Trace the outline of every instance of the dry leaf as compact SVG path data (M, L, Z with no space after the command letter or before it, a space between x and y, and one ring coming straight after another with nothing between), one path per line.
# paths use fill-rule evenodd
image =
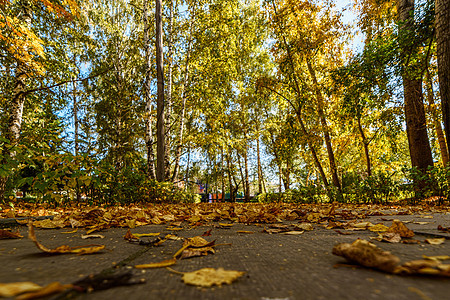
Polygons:
M393 272L395 268L399 265L400 259L396 256L387 251L383 251L375 245L367 241L358 239L351 244L345 243L339 244L335 246L332 251L333 254L346 258L348 261L356 263L363 266L378 269L389 273Z
M304 231L287 231L289 232L285 232L282 234L291 235L300 235L304 233Z
M135 268L141 269L154 268L168 267L173 265L176 263L176 259L174 258L166 260L160 262L147 264L135 265Z
M211 236L211 234L212 228L204 232L201 236Z
M79 230L77 228L71 231L60 232L63 234L72 234L77 232Z
M353 233L348 232L344 232L340 230L335 230L335 232L339 233L337 234L346 235L352 235Z
M450 233L450 227L443 227L442 225L438 225L437 229L440 231L447 232L445 233Z
M381 223L375 225L370 227L369 230L369 231L376 232L385 232L389 230L389 227L388 227Z
M246 272L235 271L229 270L225 270L222 268L217 269L209 268L204 268L199 270L191 272L184 273L182 278L184 283L197 286L206 287L210 287L214 285L220 286L223 284L230 284L238 278L242 276Z
M406 225L404 225L404 223L399 220L393 220L393 222L391 226L389 227L388 232L392 232L400 234L401 237L409 238L414 236L414 232L406 227Z
M0 283L0 297L12 297L26 292L30 292L38 290L42 287L32 282L14 282L12 283Z
M103 235L97 234L92 234L90 235L81 235L81 238L84 239L100 238L103 239L104 237Z
M431 219L435 218L433 216L429 215L425 216L420 217L422 218Z
M299 224L295 224L293 225L295 229L299 229L304 231L307 230L305 231L310 231L314 229L312 224L310 223L303 223Z
M249 234L253 234L255 232L251 231L243 230L238 230L237 233Z
M34 220L33 225L36 227L40 228L49 229L64 228L65 226L64 222L61 220L43 219L45 220L35 221Z
M214 248L210 247L197 248L193 248L187 247L189 248L184 249L181 254L180 259L184 259L201 256L205 256L209 254L209 253L214 254L215 252Z
M145 233L139 234L135 233L132 235L138 238L143 237L149 237L158 236L161 234L159 233Z
M138 239L138 237L131 233L130 229L128 229L128 230L124 236L124 239L129 241L131 240Z
M425 239L425 243L426 242L433 245L439 245L444 243L445 242L445 238L434 238L432 239Z
M23 294L17 297L16 300L26 300L42 298L48 296L58 293L62 292L73 287L74 286L69 284L63 285L58 282L54 282L40 289L33 292Z
M0 239L14 239L21 238L24 236L20 235L19 231L15 232L12 232L8 230L0 229Z
M446 255L430 256L423 255L421 256L425 259L438 261L445 260L449 260L450 258L450 256Z
M399 243L401 242L401 238L400 234L391 232L386 232L382 234L378 234L378 237L370 239L374 239L378 241L382 241L392 243Z
M104 249L106 247L103 245L90 245L74 247L70 247L65 245L61 246L58 247L54 249L50 249L46 247L37 241L32 223L30 223L29 226L29 237L35 244L38 248L44 252L54 254L62 254L69 253L82 255L83 254L90 254L98 252Z

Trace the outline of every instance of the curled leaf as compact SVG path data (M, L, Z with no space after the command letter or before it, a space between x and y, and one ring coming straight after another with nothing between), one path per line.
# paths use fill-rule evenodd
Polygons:
M425 239L425 243L426 242L432 245L439 245L444 243L445 242L445 238L433 238L431 239Z
M378 269L390 273L392 273L399 264L401 260L396 256L387 251L383 251L375 245L365 240L356 239L352 244L344 243L336 245L331 252L335 255L341 256L347 259L348 261L353 262L366 267Z
M176 259L175 258L171 258L173 259L170 259L155 263L143 264L139 265L135 265L135 268L141 269L154 268L168 267L173 265L176 263Z
M36 291L23 294L17 297L16 300L25 300L42 298L48 296L62 292L73 287L72 285L68 284L64 285L58 282L53 282L44 287L43 287Z
M98 252L104 249L106 247L103 245L90 245L74 247L70 247L66 245L63 245L58 247L54 249L50 249L46 247L37 241L35 234L33 225L30 222L29 227L29 237L41 251L48 253L55 254L62 254L69 253L82 255L83 254L90 254Z
M389 232L398 233L401 237L408 238L412 237L415 235L413 231L406 227L406 225L404 225L404 223L399 220L393 220L393 222L391 226L389 228L387 232Z

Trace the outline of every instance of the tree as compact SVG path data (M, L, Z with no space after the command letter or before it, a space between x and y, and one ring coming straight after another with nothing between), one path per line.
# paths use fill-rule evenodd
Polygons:
M414 28L415 24L414 19L414 0L401 0L398 4L398 14L400 25L399 29L401 48L401 73L403 81L404 97L404 105L407 135L412 166L417 168L420 172L425 172L428 166L433 166L433 160L427 132L425 113L423 102L422 83L422 75L420 61L417 57L419 53L417 45L417 41L414 40L415 32Z
M435 4L436 26L437 59L438 65L439 88L442 106L442 111L445 131L447 139L447 149L450 149L450 0L436 0Z

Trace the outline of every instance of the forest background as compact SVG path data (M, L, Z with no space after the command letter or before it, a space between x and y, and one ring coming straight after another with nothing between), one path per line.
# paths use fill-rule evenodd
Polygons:
M436 195L444 202L448 192L448 123L450 51L449 1L403 0L395 1L355 0L344 6L333 1L265 0L155 0L0 0L0 135L0 198L12 206L20 190L27 201L59 204L72 201L94 203L193 202L200 183L211 193L228 194L230 202L242 191L244 200L267 201L278 200L308 202L334 201L353 202L387 202L400 199L420 199ZM346 10L352 10L354 19L348 24L342 20Z

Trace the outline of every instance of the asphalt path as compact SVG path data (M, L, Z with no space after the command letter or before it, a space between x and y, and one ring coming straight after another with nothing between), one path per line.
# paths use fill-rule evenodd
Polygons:
M122 228L113 228L99 232L105 238L85 241L80 236L86 232L82 229L70 234L71 229L36 229L37 239L48 248L55 248L62 245L77 246L89 244L102 244L107 247L100 253L80 256L71 254L53 255L41 252L27 236L28 227L22 226L17 227L24 238L18 239L0 240L0 283L30 281L43 285L56 281L66 284L88 279L103 281L103 286L97 282L98 289L87 293L73 291L55 296L51 299L261 299L393 299L398 300L431 299L435 300L450 299L450 278L443 278L427 276L404 276L388 274L379 271L356 266L350 267L343 258L332 254L333 245L344 242L350 243L359 238L368 240L377 235L367 230L361 231L348 231L348 235L340 234L319 224L313 224L314 229L299 235L271 234L262 231L269 228L269 224L255 225L234 224L226 228L213 224L191 228L186 223L183 230L168 230L166 225L148 225L132 229L132 233L153 233L160 232L161 236L170 233L186 238L200 235L211 229L211 235L203 237L209 241L216 240L215 254L180 260L171 268L179 272L189 272L204 268L221 268L246 272L243 276L231 284L218 287L204 288L187 285L182 281L181 276L164 268L143 270L135 269L134 265L156 262L171 258L182 245L182 241L169 240L156 247L128 243L123 237L128 229ZM450 227L450 213L434 213L412 215L374 216L361 220L391 226L393 218L410 222L405 224L416 233L415 239L419 240L420 244L389 243L373 241L377 246L398 256L402 262L419 259L423 256L450 255L450 234L437 230L438 225ZM429 245L423 240L435 237L447 237L442 245ZM141 239L148 242L156 238L150 237ZM137 283L130 285L121 285L126 282ZM288 225L299 223L293 222L283 222ZM238 233L246 230L253 233Z

